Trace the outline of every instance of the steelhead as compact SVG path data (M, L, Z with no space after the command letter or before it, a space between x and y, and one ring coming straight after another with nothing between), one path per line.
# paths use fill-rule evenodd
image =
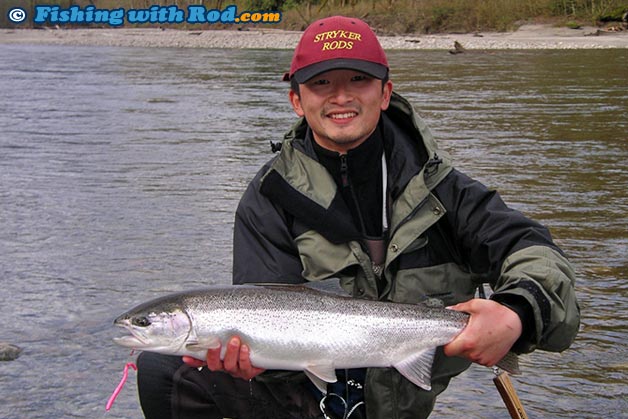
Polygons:
M236 334L250 349L251 364L259 368L302 371L324 392L326 383L336 382L335 369L370 367L393 367L414 384L426 390L431 389L431 369L436 348L448 343L465 328L469 314L424 304L405 304L358 299L335 292L322 291L308 286L274 285L241 285L217 287L167 295L142 304L119 316L113 323L129 331L130 335L113 339L120 345L134 349L173 355L186 355L204 360L208 349L222 345L223 358L227 340Z

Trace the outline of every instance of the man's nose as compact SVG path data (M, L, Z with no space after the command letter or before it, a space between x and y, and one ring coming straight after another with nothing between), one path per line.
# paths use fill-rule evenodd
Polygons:
M342 104L350 102L353 100L353 95L349 88L348 90L347 85L341 84L336 85L331 98L332 102L338 104Z

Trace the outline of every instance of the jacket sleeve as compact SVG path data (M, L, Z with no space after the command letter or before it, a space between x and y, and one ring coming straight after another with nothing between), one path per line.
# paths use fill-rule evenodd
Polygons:
M288 218L282 210L274 205L264 196L259 191L261 177L265 170L263 168L247 187L240 201L236 211L234 228L233 265L233 284L269 282L297 283L304 282L301 276L302 266L290 231Z
M454 170L436 187L435 192L447 210L447 220L454 236L460 256L470 271L483 277L490 283L493 289L492 299L511 308L520 316L523 326L522 336L512 349L517 352L529 352L537 348L552 351L562 351L571 345L578 331L580 314L574 288L575 276L573 268L562 252L554 243L548 230L541 225L527 218L521 213L506 206L497 192L489 190L485 186Z

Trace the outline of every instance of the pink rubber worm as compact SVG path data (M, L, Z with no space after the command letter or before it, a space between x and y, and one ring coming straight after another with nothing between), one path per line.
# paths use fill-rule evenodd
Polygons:
M128 372L129 368L133 368L137 372L137 367L134 363L130 362L125 365L122 378L120 382L113 392L108 401L106 405L106 411L109 411L113 404L115 400L121 391L128 378Z

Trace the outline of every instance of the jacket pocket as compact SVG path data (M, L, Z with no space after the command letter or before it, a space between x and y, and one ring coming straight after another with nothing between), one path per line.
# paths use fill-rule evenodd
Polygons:
M387 299L391 301L409 303L416 303L426 298L436 298L442 301L447 306L471 299L474 295L478 284L474 275L462 269L456 263L447 263L438 265L420 268L402 269L398 271Z
M350 246L346 243L338 244L331 243L320 234L313 230L309 230L296 237L295 241L297 245L300 259L303 267L303 276L310 281L322 280L335 275L349 267L360 265Z

